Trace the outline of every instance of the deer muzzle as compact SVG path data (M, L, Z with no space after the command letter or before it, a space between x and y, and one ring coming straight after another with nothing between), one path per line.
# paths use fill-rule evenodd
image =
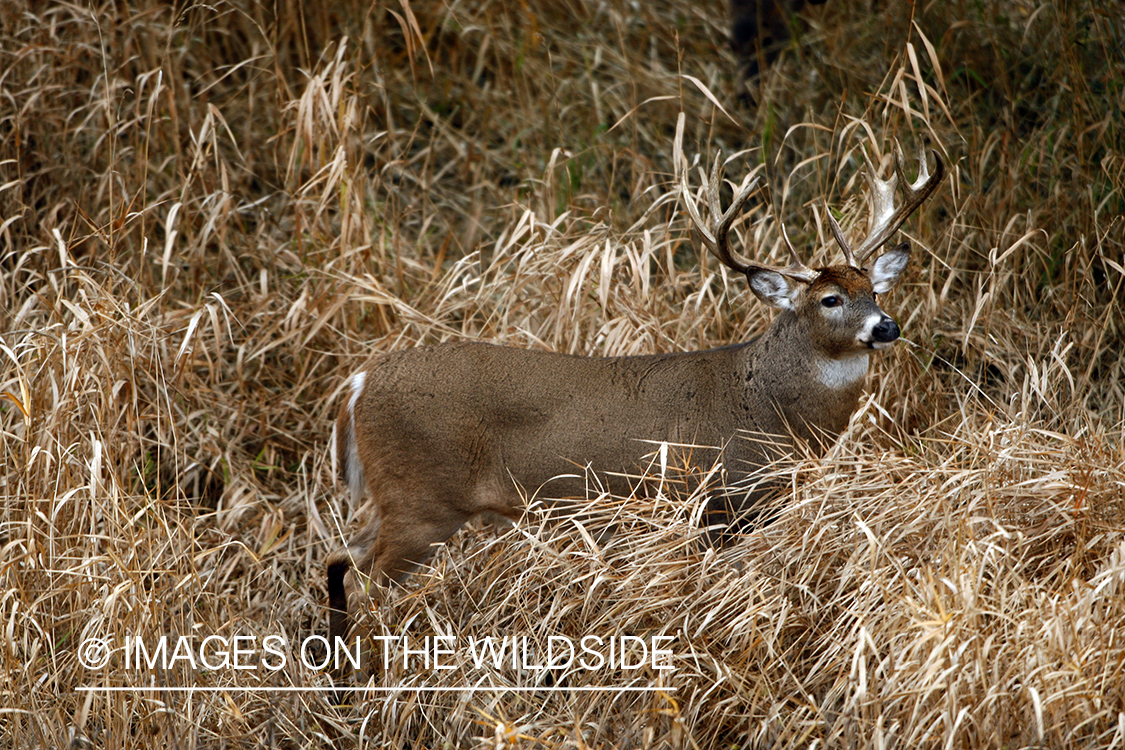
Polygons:
M885 348L893 344L900 336L900 329L896 322L892 319L884 316L872 329L870 347L877 349Z

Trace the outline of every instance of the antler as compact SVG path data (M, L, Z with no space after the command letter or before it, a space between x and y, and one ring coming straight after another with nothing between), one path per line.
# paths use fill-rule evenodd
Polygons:
M912 213L934 192L944 175L944 166L937 152L933 151L936 166L932 175L928 173L926 151L924 147L920 148L918 178L913 184L909 184L905 175L904 161L900 144L894 140L894 171L890 178L884 181L879 178L865 151L864 156L868 166L864 176L869 186L872 206L872 225L869 235L854 252L844 239L841 230L829 211L828 218L833 236L844 252L848 264L859 269L872 253L890 239ZM905 201L896 209L894 205L894 193L901 179Z
M712 221L710 226L703 220L691 196L686 169L681 172L681 190L686 208L704 244L723 264L735 271L749 275L754 272L766 270L778 273L800 282L811 283L818 274L801 262L782 227L782 232L791 257L791 264L785 268L762 265L746 258L730 247L728 234L732 224L758 183L758 177L745 183L737 190L732 202L726 211L722 210L719 194L723 173L721 154L717 154L710 178L704 185Z

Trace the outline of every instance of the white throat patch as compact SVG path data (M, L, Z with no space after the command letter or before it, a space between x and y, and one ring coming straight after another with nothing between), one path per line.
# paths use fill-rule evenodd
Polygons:
M835 390L841 390L850 386L863 379L868 371L869 359L868 354L863 354L840 359L823 359L818 362L818 381L830 389Z

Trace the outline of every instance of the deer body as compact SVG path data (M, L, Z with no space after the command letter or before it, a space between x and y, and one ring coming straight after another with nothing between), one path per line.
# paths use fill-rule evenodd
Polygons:
M345 575L352 566L374 580L401 580L472 516L487 512L517 519L526 497L586 497L588 468L615 495L631 492L626 474L637 475L661 441L688 447L690 465L706 473L720 460L729 485L738 483L789 448L795 436L822 453L846 427L860 400L871 351L891 347L899 335L898 326L878 307L875 297L895 285L907 263L908 242L878 257L868 272L844 245L850 263L813 270L797 263L781 270L740 260L725 244L730 221L752 190L745 187L726 213L719 217L717 189L712 191L713 232L706 229L690 201L687 205L707 244L729 267L745 273L756 297L781 311L761 337L750 342L703 351L626 357L584 357L474 343L449 344L381 354L352 379L336 425L337 451L354 498L367 493L376 510L373 521L327 562L333 636L348 630ZM925 189L931 192L941 174L929 179ZM759 497L749 492L744 499L752 504ZM716 165L712 186L721 178Z
M390 353L373 360L364 372L357 398L342 409L338 429L340 453L351 463L353 451L369 485L385 487L394 479L383 468L410 465L443 468L440 472L413 472L402 480L432 485L433 493L463 495L457 506L512 515L519 512L520 493L568 496L585 493L583 470L587 465L600 475L635 473L655 441L725 449L723 464L735 474L757 466L758 449L744 448L734 439L740 431L765 435L786 434L786 421L805 437L813 437L806 426L836 435L845 427L860 395L867 362L865 355L847 357L863 364L851 380L826 383L823 373L834 368L793 349L802 340L792 313L779 318L767 334L755 342L698 352L628 357L583 357L475 343L449 344ZM718 450L702 451L697 464L714 463ZM357 484L351 490L360 495L366 487Z

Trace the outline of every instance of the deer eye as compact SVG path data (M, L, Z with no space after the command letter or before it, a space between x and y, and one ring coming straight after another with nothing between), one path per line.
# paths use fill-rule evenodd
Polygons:
M842 304L842 299L836 295L830 295L823 298L821 302L823 306L829 308L836 307Z

